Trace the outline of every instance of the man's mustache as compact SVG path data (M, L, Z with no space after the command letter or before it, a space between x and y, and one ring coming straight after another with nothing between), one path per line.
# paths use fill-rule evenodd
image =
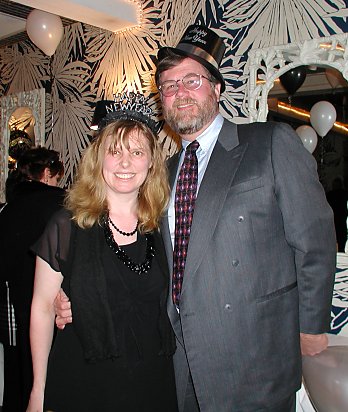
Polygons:
M174 101L173 106L173 108L176 108L181 105L186 104L196 104L197 106L197 101L195 99L189 98L178 98Z

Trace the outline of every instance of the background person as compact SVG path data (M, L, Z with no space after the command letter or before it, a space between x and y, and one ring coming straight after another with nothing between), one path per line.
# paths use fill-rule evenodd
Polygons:
M143 112L124 111L110 112L101 123L101 130L83 155L76 180L67 197L66 208L52 219L37 247L37 260L31 320L31 337L34 371L34 384L27 412L44 410L65 411L84 411L171 412L177 410L172 355L175 349L175 341L166 311L166 302L168 291L168 275L164 249L158 230L159 220L167 203L169 191L165 166L161 148L151 127L152 123ZM61 285L70 296L74 310L74 322L57 335L48 363L55 317L53 302Z
M9 176L6 187L6 198L8 202L0 214L0 247L1 274L2 318L7 320L7 329L2 328L1 336L4 347L4 389L3 412L23 412L27 405L32 384L32 365L29 336L30 311L33 288L35 264L35 255L30 251L30 247L34 244L43 232L46 224L53 213L62 207L65 192L62 188L56 187L63 173L63 165L59 158L59 153L44 147L37 147L29 149L21 155L17 163L17 169ZM13 304L14 312L10 308L10 300Z
M336 177L332 183L332 189L326 194L328 202L333 210L336 235L337 249L338 252L345 252L345 247L347 240L347 222L348 212L347 208L348 196L348 191L344 187L343 181L341 177Z

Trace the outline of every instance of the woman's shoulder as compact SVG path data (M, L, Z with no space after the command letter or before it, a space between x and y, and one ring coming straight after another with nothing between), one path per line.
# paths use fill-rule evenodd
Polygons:
M51 220L53 220L58 223L58 222L65 223L69 221L70 222L72 222L72 215L70 211L63 207L63 208L60 209L53 214Z
M72 217L71 212L64 208L60 208L60 209L53 213L48 223L48 227L57 227L62 228L67 227L71 228L72 224Z

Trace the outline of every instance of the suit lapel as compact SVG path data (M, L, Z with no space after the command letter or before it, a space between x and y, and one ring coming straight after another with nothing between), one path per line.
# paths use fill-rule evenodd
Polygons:
M212 154L201 184L196 202L186 263L184 280L182 290L182 296L185 291L185 283L187 284L194 275L204 255L205 251L208 247L226 198L228 189L231 185L236 172L246 149L246 145L239 145L237 129L237 125L229 122L225 121ZM167 306L169 315L173 328L178 339L183 345L180 320L179 316L171 297L172 279L173 252L167 215L162 221L161 228L164 240L167 255L170 274L169 294ZM179 152L168 161L170 187L173 188L177 172L180 156Z
M239 145L237 130L237 125L225 122L218 139L210 159L199 190L195 206L187 257L185 268L185 274L182 289L182 297L184 297L185 289L185 284L191 280L197 270L209 245L227 196L228 190L232 183L246 149L246 144Z

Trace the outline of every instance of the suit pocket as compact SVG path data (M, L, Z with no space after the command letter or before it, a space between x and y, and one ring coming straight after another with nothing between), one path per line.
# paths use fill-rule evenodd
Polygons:
M263 186L263 182L262 178L258 177L257 178L253 178L249 180L240 182L230 187L229 194L231 194L235 195L241 193L247 192L253 190L254 190Z
M256 299L256 302L259 303L267 301L277 297L286 293L297 287L297 282L295 282L291 284L279 289L275 291L260 297Z

